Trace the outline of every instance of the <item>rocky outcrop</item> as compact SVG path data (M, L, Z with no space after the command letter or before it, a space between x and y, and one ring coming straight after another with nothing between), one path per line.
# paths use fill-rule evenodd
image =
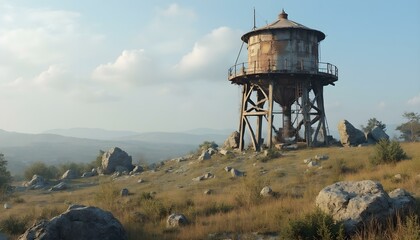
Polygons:
M25 183L24 186L29 188L30 189L40 189L45 188L48 184L48 183L42 176L38 175L33 175L32 179L28 182Z
M176 213L172 214L167 218L167 228L171 228L183 226L188 224L189 222L186 217L182 214Z
M78 178L78 177L77 173L73 170L70 169L68 170L62 175L61 179L74 179Z
M223 147L225 149L232 149L239 148L239 142L240 136L239 132L235 131L225 140Z
M77 205L73 205L64 213L49 220L43 220L34 224L33 226L26 230L24 234L19 237L19 240L72 240L76 239L81 240L112 240L116 239L127 240L128 238L124 229L120 222L109 212L100 209L95 207L88 207Z
M337 221L343 221L345 229L347 233L352 233L360 226L374 219L379 222L386 221L388 217L393 216L397 211L402 212L414 206L414 200L412 196L405 191L399 190L390 194L392 197L387 194L380 183L368 180L354 182L350 181L346 182L338 182L322 189L316 199L316 205L324 212L331 215Z
M114 147L109 150L103 154L102 159L102 165L103 173L106 174L111 174L115 172L116 170L120 170L131 171L134 167L132 164L132 157L130 156L124 151L117 147Z
M341 120L338 125L338 129L340 137L340 141L343 146L356 146L360 144L362 144L366 142L366 138L364 133L360 130L355 128L351 123L346 120Z

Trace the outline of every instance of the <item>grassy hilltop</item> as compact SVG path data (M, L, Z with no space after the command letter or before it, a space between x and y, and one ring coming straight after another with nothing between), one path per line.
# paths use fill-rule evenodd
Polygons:
M128 233L130 239L219 239L228 238L237 239L238 234L243 234L241 239L249 239L251 233L272 233L282 238L293 230L291 226L295 223L305 221L310 214L316 214L315 199L321 189L334 182L346 180L373 180L381 182L387 192L399 187L407 190L416 198L419 211L420 207L420 143L401 143L402 147L410 158L394 164L371 165L369 158L374 152L374 146L349 148L331 147L283 151L279 157L269 158L253 152L236 153L226 156L215 154L211 159L200 162L196 161L197 157L184 162L169 161L155 171L146 171L137 176L123 176L113 180L108 176L100 176L91 178L72 180L72 188L62 192L50 192L37 190L15 193L6 201L12 203L12 209L1 209L0 220L3 227L6 222L14 227L16 236L36 219L52 217L61 213L72 203L96 206L109 211L121 221ZM383 231L377 235L391 239L400 239L420 229L414 215L414 224L402 222L388 231ZM190 221L190 225L172 230L166 230L166 217L173 212L183 213ZM328 155L328 160L320 161L320 167L309 168L302 160L315 157L315 155ZM376 239L374 226L370 226L366 231L355 236L354 239ZM258 195L263 186L270 186L277 195L272 198L263 198ZM233 177L224 170L227 165L247 173L245 177ZM215 178L199 181L191 180L208 172L214 174ZM127 197L121 197L119 193L122 188L128 188L131 194ZM209 196L203 193L208 189L214 191ZM395 178L395 174L402 174L400 179ZM144 183L138 183L138 179L143 179Z

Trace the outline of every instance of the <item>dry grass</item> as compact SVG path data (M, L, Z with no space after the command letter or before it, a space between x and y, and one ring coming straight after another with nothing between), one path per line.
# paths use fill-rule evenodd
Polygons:
M84 187L57 193L50 193L39 191L31 191L19 193L14 197L25 201L16 200L10 210L0 210L0 220L13 216L29 216L33 219L44 217L48 218L65 210L69 204L74 203L97 206L112 212L122 223L127 231L130 239L203 239L214 233L282 232L288 226L289 221L299 219L315 211L315 198L322 188L337 181L370 179L380 181L387 192L397 188L403 188L412 193L419 202L420 192L420 143L403 143L402 147L411 159L390 165L371 166L368 159L373 152L373 147L350 148L317 148L283 152L283 156L265 161L253 153L238 154L233 158L218 156L203 162L182 163L168 162L156 172L149 171L135 177L122 177L111 182L107 177L97 177L89 179L78 180L78 184L94 182L96 186ZM188 226L173 230L166 230L166 216L173 212L182 212L191 222ZM387 232L389 237L405 235L416 229L417 219L410 228L405 220ZM309 170L303 160L316 155L329 155L329 160L320 161L322 167ZM233 178L224 171L224 166L231 166L247 173L245 178ZM258 193L264 185L269 185L276 193L276 198L261 198ZM378 239L369 237L374 235L375 229L368 229L354 239ZM215 178L197 182L191 180L207 172L213 173ZM127 197L118 196L121 188L128 188L132 194ZM203 195L205 189L213 189L213 195ZM401 180L395 180L395 174L402 174ZM140 178L146 182L140 184L136 182Z

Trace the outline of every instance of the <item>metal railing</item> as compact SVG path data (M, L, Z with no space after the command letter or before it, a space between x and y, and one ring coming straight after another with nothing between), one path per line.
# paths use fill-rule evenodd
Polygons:
M301 61L296 62L292 63L285 60L278 64L278 62L270 60L265 61L255 61L250 63L246 62L240 63L233 66L228 70L228 78L231 79L236 77L241 76L252 74L269 73L303 73L322 74L326 74L331 75L338 78L338 68L334 65L329 63L321 62Z

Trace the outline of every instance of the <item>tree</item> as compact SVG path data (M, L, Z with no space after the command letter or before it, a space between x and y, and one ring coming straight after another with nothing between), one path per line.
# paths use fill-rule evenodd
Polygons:
M1 152L0 154L0 189L2 189L7 186L11 181L12 180L10 172L7 169L7 162L5 159L4 155Z
M373 128L378 127L379 127L384 131L386 131L386 124L383 123L375 118L370 118L368 121L367 125L365 128L363 125L361 126L364 132L370 132Z
M404 118L408 120L408 122L401 124L395 129L401 132L401 134L400 138L404 139L404 141L416 141L420 136L420 114L412 112L405 112L403 115Z

